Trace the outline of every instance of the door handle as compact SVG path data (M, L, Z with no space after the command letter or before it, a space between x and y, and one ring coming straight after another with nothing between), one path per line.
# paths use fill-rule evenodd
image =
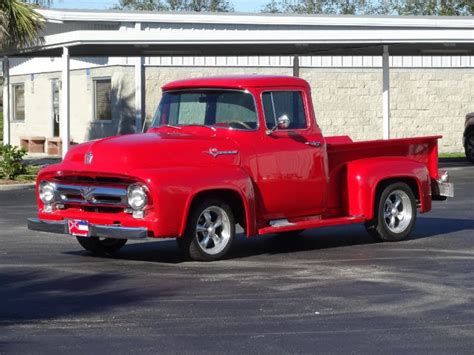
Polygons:
M305 143L305 144L313 147L317 147L317 148L321 147L321 142L319 141L308 141L306 142Z

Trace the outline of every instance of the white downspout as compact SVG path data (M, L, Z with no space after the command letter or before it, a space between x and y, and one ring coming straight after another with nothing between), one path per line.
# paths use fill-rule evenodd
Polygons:
M383 49L383 139L390 139L390 75L389 52L389 46L384 44Z
M3 144L11 144L10 125L11 120L10 113L11 112L10 107L11 103L10 90L10 83L9 62L9 58L4 56L3 63L3 73L4 77L3 92Z
M69 51L68 47L63 47L62 64L62 72L61 95L61 107L60 128L62 144L62 157L64 158L69 149L70 141L70 58Z

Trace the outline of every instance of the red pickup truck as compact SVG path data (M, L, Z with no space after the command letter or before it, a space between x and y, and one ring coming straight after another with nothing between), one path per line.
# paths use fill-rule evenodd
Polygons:
M82 144L72 148L60 164L50 166L40 172L37 182L38 217L28 219L28 227L33 230L74 235L84 248L94 253L113 253L122 247L128 239L157 238L175 238L186 257L195 260L218 260L230 250L239 223L248 237L272 233L296 233L309 228L359 223L365 223L369 233L380 241L399 241L407 238L414 226L418 208L421 213L431 211L433 200L441 200L454 195L447 173L438 172L437 141L441 136L356 142L345 136L324 137L315 119L309 84L300 78L271 76L236 76L177 81L164 86L162 99L147 133L112 137Z

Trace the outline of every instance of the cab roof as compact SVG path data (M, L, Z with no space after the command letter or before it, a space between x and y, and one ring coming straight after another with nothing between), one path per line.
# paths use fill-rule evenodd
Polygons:
M242 75L240 76L232 76L210 77L197 78L175 81L167 84L162 87L164 91L181 89L196 88L223 88L242 89L258 87L300 87L305 88L309 87L308 83L304 80L296 77L286 76L256 75Z

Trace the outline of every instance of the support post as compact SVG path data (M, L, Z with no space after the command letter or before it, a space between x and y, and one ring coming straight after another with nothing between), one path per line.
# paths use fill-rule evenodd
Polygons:
M293 76L295 77L299 77L300 75L300 69L299 56L297 55L296 54L293 58Z
M4 57L3 62L3 73L4 77L3 92L3 144L11 144L10 124L11 120L10 114L11 112L10 82L9 63L9 57Z
M144 74L143 70L144 58L142 57L136 57L135 60L135 119L136 133L141 133L143 126L143 119L144 115L143 111L144 101ZM141 22L135 22L135 31L140 32L143 28Z
M135 63L135 119L136 133L141 133L143 125L143 81L144 83L143 76L144 76L143 69L143 57L137 57Z
M390 75L389 52L389 46L384 44L383 49L383 139L390 139Z
M61 95L61 104L60 127L60 132L62 143L62 157L64 158L69 149L70 141L70 62L69 47L63 47L62 64L62 72Z

